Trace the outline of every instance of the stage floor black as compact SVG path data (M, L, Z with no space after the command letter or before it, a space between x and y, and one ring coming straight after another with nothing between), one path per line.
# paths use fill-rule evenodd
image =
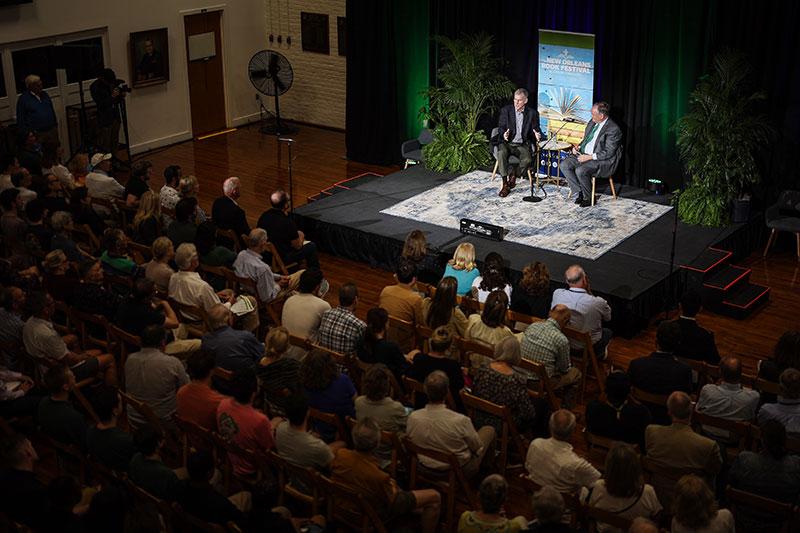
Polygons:
M691 263L707 246L725 247L742 256L751 250L761 224L736 224L721 228L706 228L678 223L673 272L669 269L674 214L670 211L628 238L596 260L589 260L547 250L509 242L499 242L463 235L457 230L397 217L381 214L384 209L454 178L457 174L437 173L418 166L385 176L363 175L331 189L319 199L294 210L298 224L323 251L388 270L393 269L406 235L415 228L425 231L430 247L449 256L460 242L468 240L475 244L479 260L492 250L500 253L507 261L516 279L525 264L535 260L543 261L550 270L554 288L562 285L563 272L571 264L580 263L590 276L593 292L608 298L616 314L611 326L618 332L632 334L643 326L649 318L661 311L670 286L675 293L680 290L679 265ZM667 198L622 185L617 187L620 196L666 204Z

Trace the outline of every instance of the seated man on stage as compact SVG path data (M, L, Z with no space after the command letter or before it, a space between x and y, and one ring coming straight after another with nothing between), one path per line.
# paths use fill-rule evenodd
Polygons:
M599 102L594 104L591 110L591 121L587 124L583 140L578 147L573 147L572 152L561 164L560 168L567 180L572 194L578 194L575 203L583 207L591 206L591 176L609 177L614 171L619 161L621 153L620 146L622 134L618 125L609 118L609 105L605 102Z
M499 130L502 140L498 146L497 158L499 165L499 173L502 179L502 186L499 196L506 197L516 184L516 175L509 176L509 156L516 156L519 160L519 174L523 175L532 162L531 143L540 140L542 135L539 123L539 115L536 110L526 107L528 99L527 89L519 88L514 93L513 105L507 105L501 108L499 118Z

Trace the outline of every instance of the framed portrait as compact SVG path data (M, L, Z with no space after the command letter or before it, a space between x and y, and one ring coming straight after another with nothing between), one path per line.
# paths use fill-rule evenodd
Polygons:
M166 27L152 30L133 32L130 35L131 61L132 72L131 81L131 86L136 88L165 83L169 80L169 64L168 31Z

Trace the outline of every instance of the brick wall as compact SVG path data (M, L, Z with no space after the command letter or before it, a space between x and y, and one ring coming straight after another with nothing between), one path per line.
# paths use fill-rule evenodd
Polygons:
M265 0L266 32L265 40L267 48L278 51L287 57L294 70L293 86L280 100L282 117L308 123L344 129L345 125L346 65L345 56L338 56L337 17L345 15L345 0L288 0L288 18L286 0ZM328 14L330 55L302 51L301 13L305 12ZM272 98L264 98L264 106L271 111L275 110ZM276 38L271 44L267 38L271 32ZM277 35L282 35L282 44L277 44ZM291 45L286 44L287 32L291 39Z

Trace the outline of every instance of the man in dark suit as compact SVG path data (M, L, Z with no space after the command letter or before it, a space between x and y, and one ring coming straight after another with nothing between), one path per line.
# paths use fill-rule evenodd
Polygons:
M609 105L605 102L599 102L594 104L591 110L592 118L586 127L583 141L577 147L573 147L572 152L561 164L561 170L567 179L571 192L577 195L575 203L583 207L591 206L591 176L607 177L612 175L616 168L621 157L621 142L622 134L618 125L609 118Z
M497 158L499 165L499 173L502 179L502 186L499 196L506 197L516 184L516 175L509 176L509 156L516 156L519 160L519 174L523 175L532 162L531 143L541 139L541 131L539 123L539 115L536 110L526 107L528 99L528 93L526 89L520 88L515 91L513 104L506 105L500 111L498 128L502 139L499 144Z
M702 306L702 300L700 295L697 291L690 289L683 294L680 304L680 317L675 321L680 328L680 339L675 352L676 356L695 360L704 361L712 365L719 365L720 357L715 343L714 334L698 325L696 317Z
M247 221L245 211L238 205L237 201L240 196L240 181L238 177L229 177L223 184L223 188L224 196L218 198L213 202L212 209L212 219L216 226L221 229L230 229L234 231L239 239L241 235L249 235L250 231L249 225Z
M632 386L653 394L668 395L675 391L692 392L692 375L691 368L674 357L674 351L679 341L680 335L680 327L674 322L662 322L659 326L657 332L657 351L648 356L632 360L628 368L628 373ZM669 420L665 406L648 404L654 423L669 424Z

